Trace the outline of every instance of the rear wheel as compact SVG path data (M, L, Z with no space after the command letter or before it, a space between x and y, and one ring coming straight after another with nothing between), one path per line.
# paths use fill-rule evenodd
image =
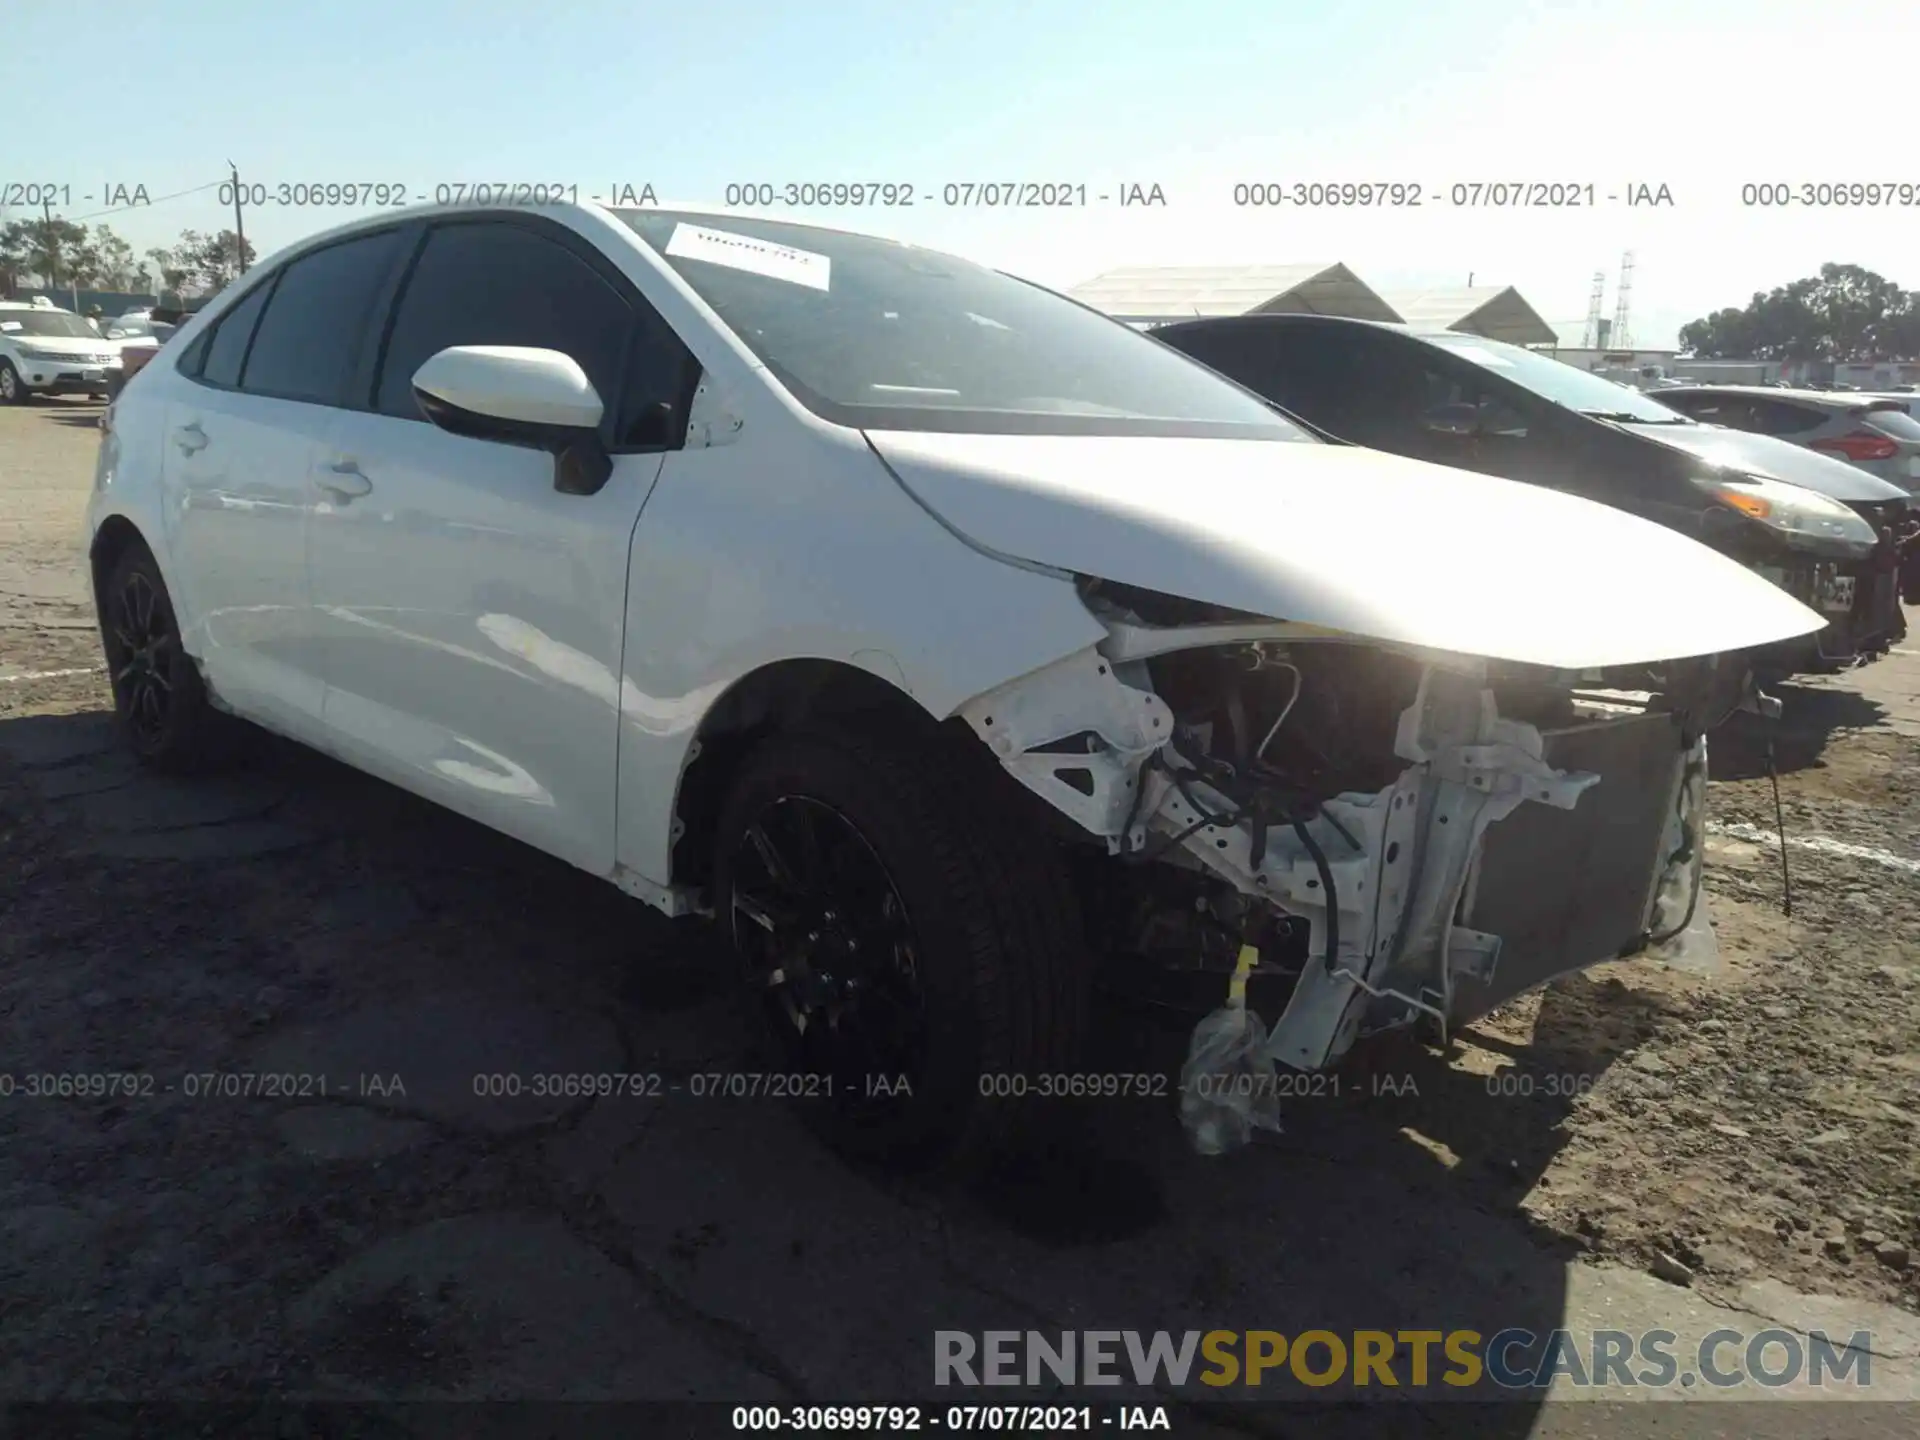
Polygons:
M117 717L130 749L140 761L156 769L176 773L195 773L216 767L230 754L231 722L211 705L195 664L183 649L172 604L154 558L144 545L131 543L112 568L100 597L103 648L115 700Z
M745 761L718 825L715 896L718 919L730 939L770 1052L810 1122L834 1147L861 1158L914 1167L942 1160L966 1164L1018 1130L1038 1106L1005 1093L1039 1093L1039 1076L1066 1073L1078 1058L1085 1026L1088 972L1078 910L1056 853L1006 808L1000 780L928 747L842 734L797 733L773 737Z

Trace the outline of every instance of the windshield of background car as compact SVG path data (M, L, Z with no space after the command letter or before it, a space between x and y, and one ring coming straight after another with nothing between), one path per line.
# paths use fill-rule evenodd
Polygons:
M1689 418L1632 388L1609 381L1554 358L1508 344L1466 335L1424 337L1428 343L1482 366L1550 402L1583 413L1601 413L1611 416L1630 416L1649 423L1684 421Z
M97 332L80 317L66 312L43 310L20 310L16 311L0 311L0 335L98 339Z
M854 428L978 433L1216 437L1319 443L1255 396L1159 342L1045 289L955 257L887 240L742 217L627 210L616 212L710 307L801 404L827 420Z

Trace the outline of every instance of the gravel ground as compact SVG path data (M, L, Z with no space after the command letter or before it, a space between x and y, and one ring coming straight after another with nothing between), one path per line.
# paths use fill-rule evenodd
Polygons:
M1649 1272L1759 1316L1768 1282L1920 1312L1910 1248L1920 1247L1920 765L1920 656L1793 691L1778 746L1793 885L1792 919L1782 916L1778 851L1740 836L1777 828L1752 735L1716 736L1709 885L1724 971L1700 977L1634 961L1587 972L1488 1018L1447 1054L1406 1041L1367 1048L1344 1073L1339 1098L1292 1104L1284 1137L1226 1163L1188 1154L1168 1104L1090 1116L1085 1146L1024 1162L961 1194L848 1172L769 1103L505 1100L474 1095L476 1073L650 1073L676 1080L739 1063L743 1044L699 933L676 929L596 881L316 757L268 741L236 778L184 788L134 775L113 749L76 544L91 459L93 407L72 403L0 414L0 1070L131 1077L121 1094L0 1104L0 1397L179 1395L671 1396L833 1401L922 1390L931 1329L1005 1325L1408 1324L1437 1313L1484 1326L1560 1324L1593 1260ZM1176 1062L1184 1034L1113 1011L1106 1042L1130 1069ZM194 1095L189 1075L326 1076L327 1094ZM1887 853L1883 860L1808 847L1816 835Z
M1578 1083L1552 1155L1523 1204L1528 1216L1606 1257L1654 1269L1667 1257L1699 1272L1702 1288L1726 1287L1757 1274L1827 1293L1867 1296L1920 1310L1914 1257L1920 1248L1920 864L1920 741L1861 717L1857 694L1839 686L1794 688L1775 748L1778 763L1800 765L1780 780L1787 836L1826 837L1906 858L1906 868L1790 844L1791 918L1785 917L1779 849L1724 835L1777 830L1770 782L1761 775L1711 785L1712 817L1722 833L1709 848L1708 895L1726 970L1708 979L1632 962L1598 968L1492 1018L1481 1029L1502 1040L1533 1043L1515 1075L1536 1072L1535 1088L1583 1055L1616 1060L1589 1085ZM1764 749L1746 732L1712 741L1714 763L1734 775L1757 769ZM1491 1067L1503 1057L1470 1042L1458 1063ZM1863 723L1814 739L1834 714L1853 714ZM1563 1098L1547 1096L1534 1103L1565 1108Z

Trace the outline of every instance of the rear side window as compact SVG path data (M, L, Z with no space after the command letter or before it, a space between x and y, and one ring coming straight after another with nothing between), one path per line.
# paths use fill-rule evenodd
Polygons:
M270 279L256 287L217 321L206 349L205 360L199 374L200 378L212 384L229 388L237 387L243 362L263 306L274 282Z
M329 405L343 404L350 376L360 353L367 318L396 258L400 232L390 231L346 240L295 260L285 269L259 324L240 379L246 392Z
M1177 347L1193 358L1313 424L1342 435L1353 417L1355 391L1361 382L1355 348L1349 335L1282 326L1247 325L1199 330L1180 338Z
M495 345L546 348L568 354L581 366L607 406L609 427L620 399L626 347L635 316L624 297L592 267L564 246L519 224L485 222L445 225L431 232L399 301L384 349L375 402L380 414L423 421L412 391L412 378L425 361L447 347L465 345Z
M1660 403L1670 406L1703 423L1745 430L1759 429L1748 404L1738 399L1714 395L1687 395L1673 396L1661 394Z
M1791 435L1807 433L1817 429L1829 422L1832 417L1816 409L1783 402L1761 401L1753 405L1755 428L1772 435Z

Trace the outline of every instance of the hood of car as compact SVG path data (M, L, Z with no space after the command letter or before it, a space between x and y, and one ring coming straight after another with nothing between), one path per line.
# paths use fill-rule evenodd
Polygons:
M1680 450L1717 466L1801 486L1846 503L1887 500L1904 496L1907 492L1848 463L1776 437L1702 424L1680 425L1626 425L1621 427L1643 438Z
M112 357L118 354L120 344L100 337L74 337L30 335L22 333L11 333L6 337L23 346L52 355L80 357Z
M1354 447L1240 440L937 434L873 430L866 438L907 490L944 523L976 544L1007 557L1377 641L1566 669L1620 665L1743 649L1817 631L1823 619L1778 588L1713 550L1652 522L1558 492Z

